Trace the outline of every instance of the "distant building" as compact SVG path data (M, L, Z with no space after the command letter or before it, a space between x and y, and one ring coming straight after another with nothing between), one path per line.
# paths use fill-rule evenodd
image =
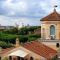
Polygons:
M13 26L1 26L0 24L0 30L3 29L1 30L8 29L13 29L15 27Z

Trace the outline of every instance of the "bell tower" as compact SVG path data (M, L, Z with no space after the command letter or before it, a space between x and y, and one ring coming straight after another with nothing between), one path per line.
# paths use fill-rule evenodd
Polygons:
M60 33L59 35L60 31L60 15L56 10L57 5L55 5L54 8L53 12L46 16L40 20L41 22L41 38L45 40L45 39L52 40L60 40Z

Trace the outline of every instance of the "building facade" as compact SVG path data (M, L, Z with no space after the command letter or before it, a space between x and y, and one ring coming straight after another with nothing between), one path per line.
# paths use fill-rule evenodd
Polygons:
M60 40L60 15L56 10L55 8L54 11L52 13L45 17L41 19L41 24L42 22L41 27L41 38L44 39L56 40Z
M3 50L1 58L3 60L6 58L10 60L50 60L54 57L56 56L57 52L57 51L45 45L40 42L36 41L31 41L33 42L27 42L23 44L25 45L20 45L20 47L14 48L12 48L8 51L9 50L5 51L5 54Z
M0 24L0 30L10 29L14 29L16 27L12 26L1 26Z

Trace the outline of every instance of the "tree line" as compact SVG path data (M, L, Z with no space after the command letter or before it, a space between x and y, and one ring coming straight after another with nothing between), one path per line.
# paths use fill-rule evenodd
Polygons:
M26 26L19 29L16 27L13 29L0 31L0 47L7 48L7 47L11 47L13 43L14 45L17 37L18 37L20 41L20 42L24 43L28 41L31 41L36 40L36 39L41 37L41 35L39 35L33 34L35 29L42 28L39 26L34 26L26 27ZM30 33L29 34L29 32L30 32Z

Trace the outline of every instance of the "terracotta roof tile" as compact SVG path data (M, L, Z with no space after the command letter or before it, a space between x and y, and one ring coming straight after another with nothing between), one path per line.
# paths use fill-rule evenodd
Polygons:
M24 45L24 49L25 48L37 54L46 58L46 59L50 59L52 57L50 56L55 56L55 55L57 52L51 48L47 46L46 46L43 44L39 42L35 41L29 43L25 43Z
M57 10L54 10L54 12L45 17L40 20L42 21L60 21L60 14L55 11Z
M10 51L14 49L14 47L9 48L3 49L2 50L0 54L0 55L4 56L3 55Z

